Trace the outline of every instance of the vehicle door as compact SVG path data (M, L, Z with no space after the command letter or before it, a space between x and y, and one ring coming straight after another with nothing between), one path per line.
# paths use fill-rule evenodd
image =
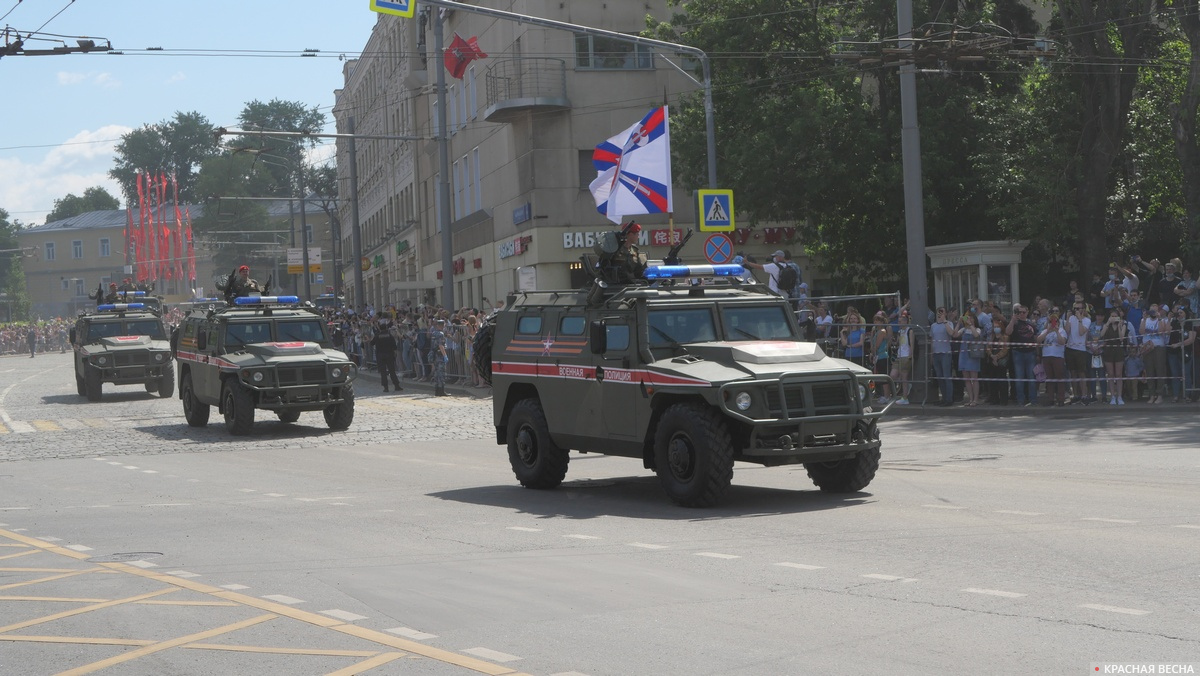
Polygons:
M632 313L627 312L608 315L604 318L605 330L605 350L601 353L592 355L595 361L593 385L599 392L601 404L601 420L606 433L611 437L632 439L638 437L641 428L636 419L639 403L644 402L641 390L639 372L635 367L637 363Z
M219 362L222 322L205 321L195 323L195 358L198 363L194 365L192 372L194 390L199 398L207 403L215 403L219 401L221 384Z

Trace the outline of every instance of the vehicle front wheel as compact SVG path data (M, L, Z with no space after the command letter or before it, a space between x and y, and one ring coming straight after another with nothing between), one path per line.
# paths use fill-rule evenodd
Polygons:
M716 504L731 484L734 464L731 438L724 421L718 414L704 406L692 403L677 403L666 409L657 426L654 439L655 467L662 486L672 500L683 507L709 507Z
M102 394L102 382L101 373L98 369L88 366L84 366L84 377L85 395L88 401L95 402L101 400Z
M163 374L156 384L157 391L160 398L169 398L173 396L175 389L175 373L173 368L168 366L164 368Z
M332 405L324 409L323 413L328 427L332 430L338 431L348 429L353 422L355 401L353 386L348 383L341 390L343 401L338 404Z
M804 467L815 485L823 492L842 493L858 492L868 486L873 479L879 467L881 455L881 450L877 447L861 451L853 457L844 460L822 463L805 463ZM878 439L878 430L873 432L874 439Z
M180 389L185 418L190 427L202 427L208 424L210 414L210 406L199 401L194 392L191 374L187 373L183 376Z
M275 412L279 420L284 423L294 423L300 418L300 411L280 410Z
M77 394L80 396L86 396L86 387L84 379L79 373L76 369L75 377L77 388Z
M508 420L507 429L507 444L510 463L516 477L525 488L549 489L559 486L567 473L569 458L569 450L558 447L551 439L544 412L539 400L535 398L528 398L520 401L514 406Z
M254 423L254 410L252 394L248 389L235 380L230 379L224 386L223 403L225 424L230 433L237 436L248 435Z

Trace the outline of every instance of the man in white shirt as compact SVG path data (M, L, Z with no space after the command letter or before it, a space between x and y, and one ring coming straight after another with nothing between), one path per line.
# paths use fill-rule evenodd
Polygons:
M768 275L768 287L774 294L786 296L788 294L781 293L778 287L778 280L783 263L785 253L781 250L777 250L771 256L771 262L763 264L753 263L748 261L743 264L747 267L762 269Z
M1066 321L1067 338L1065 346L1066 365L1069 373L1073 396L1070 403L1085 402L1086 382L1091 357L1086 344L1091 322L1087 314L1086 306L1080 301L1075 300L1071 307L1071 312Z

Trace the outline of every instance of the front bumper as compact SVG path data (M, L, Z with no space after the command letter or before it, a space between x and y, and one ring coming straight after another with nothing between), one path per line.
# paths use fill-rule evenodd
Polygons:
M282 387L258 388L250 386L254 396L256 408L271 410L314 411L344 402L343 389L348 383L304 385Z

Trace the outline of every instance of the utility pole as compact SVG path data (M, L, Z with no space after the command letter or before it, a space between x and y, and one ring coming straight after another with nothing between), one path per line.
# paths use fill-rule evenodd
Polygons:
M348 143L351 216L352 240L352 250L353 256L352 265L354 270L355 292L354 302L361 305L365 306L365 288L361 260L363 256L359 211L356 144L355 127L355 116L349 116L348 121L349 138Z
M902 122L902 159L905 211L907 254L907 266L909 281L909 308L910 322L915 325L928 328L928 287L926 277L926 264L921 154L915 80L916 64L910 57L900 67L899 74ZM912 0L897 0L898 30L901 40L898 46L911 52L913 48L912 35Z
M443 12L439 11L434 23L434 42L437 91L437 116L440 175L438 183L439 188L437 220L441 231L441 240L443 276L442 285L443 306L447 309L454 309L453 266L453 237L450 220L449 133L447 125L445 69L442 63L443 45Z
M304 299L311 301L312 297L310 283L309 239L306 218L306 192L304 178L304 167L301 160L298 164L298 186L300 194L300 215L302 238L302 254Z

